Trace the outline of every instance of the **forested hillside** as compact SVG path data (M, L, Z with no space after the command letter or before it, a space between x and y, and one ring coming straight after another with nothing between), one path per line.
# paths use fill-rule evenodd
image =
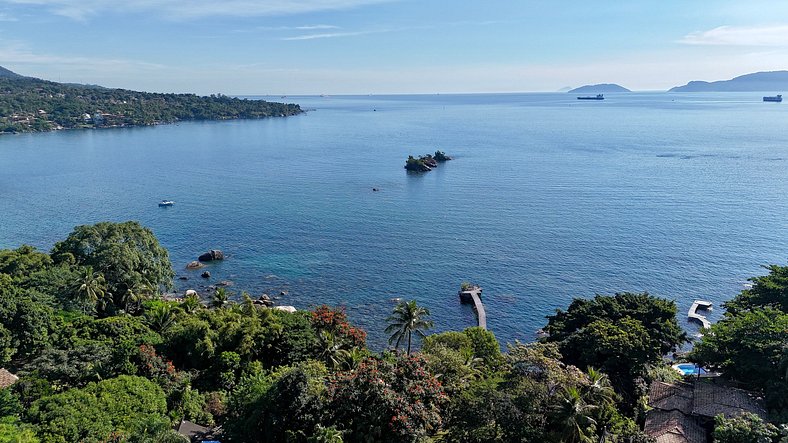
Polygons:
M156 443L189 441L173 429L186 419L213 431L215 441L244 443L265 442L462 442L645 443L654 441L642 432L649 383L680 378L663 358L687 340L677 322L674 302L645 294L624 293L577 300L548 318L545 338L533 344L512 343L504 353L492 332L477 327L431 334L430 312L413 301L400 301L382 327L391 335L391 347L381 353L366 347L366 332L353 326L341 308L318 306L305 311L287 312L257 304L246 293L233 294L221 287L207 300L193 294L177 300L165 300L159 293L172 286L173 273L167 252L150 231L134 222L79 226L47 254L28 246L0 251L0 365L20 378L0 369L0 421L0 442L103 442ZM754 286L727 304L728 314L696 347L694 358L724 372L723 376L763 395L775 423L784 422L786 415L787 322L786 301L788 268L772 266L769 275L754 280ZM769 424L757 416L727 419L720 416L714 439L720 443L758 442L785 443L788 427Z
M15 76L9 71L9 75L0 76L0 132L31 132L61 129L115 127L149 125L189 120L248 119L294 115L302 112L300 105L234 98L222 95L200 96L192 94L166 94L139 92L121 89L112 89L90 86L57 83L28 77Z

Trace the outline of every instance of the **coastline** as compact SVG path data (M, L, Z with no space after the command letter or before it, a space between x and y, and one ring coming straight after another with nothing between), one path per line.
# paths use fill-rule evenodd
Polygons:
M186 122L217 122L228 121L251 120L263 120L273 118L286 118L306 114L309 110L304 110L299 107L299 111L291 114L282 114L269 116L255 117L234 117L222 118L200 119L182 119L171 121L165 121L150 123L128 124L97 126L65 127L58 127L42 130L16 131L12 132L0 131L0 136L7 135L32 134L39 133L47 133L65 131L98 130L106 130L126 128L133 128L152 127L166 125L171 125Z

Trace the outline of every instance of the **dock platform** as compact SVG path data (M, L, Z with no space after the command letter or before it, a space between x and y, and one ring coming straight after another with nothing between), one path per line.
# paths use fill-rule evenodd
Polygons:
M698 322L702 325L703 329L709 329L711 325L710 321L703 315L696 312L699 310L710 310L712 306L712 302L701 300L695 300L688 312L688 317L690 320L694 320Z
M465 290L460 290L458 294L462 303L473 303L477 316L478 326L486 330L487 329L486 320L486 313L481 298L482 288L478 286L474 286Z

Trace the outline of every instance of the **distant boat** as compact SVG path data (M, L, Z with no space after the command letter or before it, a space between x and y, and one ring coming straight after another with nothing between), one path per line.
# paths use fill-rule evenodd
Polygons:
M160 207L162 207L173 206L175 202L170 200L163 200L157 205Z
M763 99L764 102L782 102L782 95L778 95L774 96L764 96Z
M598 94L595 96L578 96L577 99L580 100L604 100L604 98L603 94Z

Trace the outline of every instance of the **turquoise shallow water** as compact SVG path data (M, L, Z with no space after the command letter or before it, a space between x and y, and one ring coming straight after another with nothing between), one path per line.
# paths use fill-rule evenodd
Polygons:
M189 278L180 289L208 284L183 266L210 247L224 250L229 259L210 267L213 282L233 280L233 290L245 289L253 294L289 292L280 302L302 308L321 303L346 305L353 321L366 328L375 347L383 345L385 320L395 297L414 298L431 309L437 330L462 328L474 324L473 309L459 304L456 292L461 281L469 279L483 286L489 326L503 342L531 339L553 309L566 306L573 297L628 290L647 291L678 301L682 321L693 299L704 298L718 304L738 293L748 277L762 272L759 265L788 261L788 107L761 103L759 94L687 94L641 93L609 95L604 102L579 102L570 94L532 94L336 97L288 97L311 111L299 117L252 121L188 123L155 127L0 136L0 248L28 243L47 250L76 225L105 220L137 220L150 227L169 250L177 273ZM410 175L401 167L407 155L431 152L438 148L457 158L428 174ZM175 199L175 207L158 208L158 200Z

